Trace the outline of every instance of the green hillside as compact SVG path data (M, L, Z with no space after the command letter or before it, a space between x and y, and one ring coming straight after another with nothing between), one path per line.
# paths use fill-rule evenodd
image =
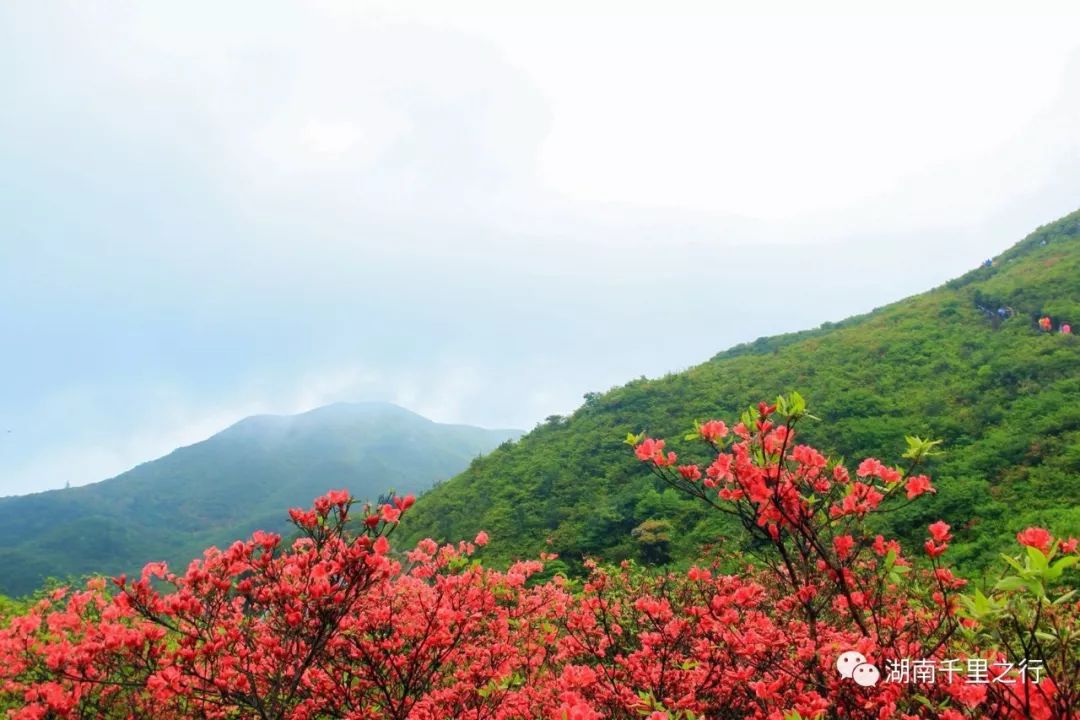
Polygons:
M200 443L185 447L109 480L87 486L0 499L0 593L19 595L36 589L46 577L137 571L149 560L163 559L184 565L209 545L225 545L258 529L285 530L289 506L308 506L313 498L332 488L349 488L356 497L374 499L389 490L419 492L465 468L472 459L518 434L514 431L439 424L387 403L329 405L297 416L253 416Z
M733 419L749 404L797 388L822 422L803 426L804 440L851 459L875 455L888 462L898 462L906 433L943 439L946 453L931 464L939 495L889 519L897 532L921 539L927 523L940 517L956 526L955 558L972 572L1025 525L1040 524L1063 534L1080 534L1080 338L1055 332L1062 321L1080 329L1080 211L1040 229L984 266L943 286L863 315L805 332L767 338L733 348L694 368L654 380L640 379L602 394L590 392L584 405L568 418L553 418L516 442L472 463L468 470L423 496L402 527L408 541L428 536L441 540L467 539L483 528L492 536L486 555L496 561L554 550L572 568L586 553L608 559L656 559L656 535L669 535L671 558L685 558L726 532L721 517L659 485L634 461L622 438L640 430L668 439L671 449L688 451L700 444L678 442L697 419ZM750 298L731 298L716 315L750 311ZM1040 332L1036 321L1044 314L1053 317L1055 333ZM799 288L771 289L798 301ZM808 273L807 282L821 282L819 273ZM1003 306L1012 310L1010 318L997 315Z

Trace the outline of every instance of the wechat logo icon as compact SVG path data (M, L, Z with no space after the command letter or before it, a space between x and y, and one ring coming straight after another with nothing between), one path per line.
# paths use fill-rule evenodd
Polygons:
M853 679L859 685L865 687L871 687L876 685L880 678L880 672L877 667L867 662L865 656L855 651L847 651L840 655L836 662L836 668L841 677Z

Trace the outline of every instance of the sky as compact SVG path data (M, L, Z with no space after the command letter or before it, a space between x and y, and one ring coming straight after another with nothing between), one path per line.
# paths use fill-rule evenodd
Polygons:
M334 401L390 400L439 421L529 429L549 415L573 412L584 393L689 367L736 343L835 321L935 287L1080 205L1080 20L1069 3L976 3L815 4L816 15L799 14L801 3L710 4L618 2L482 3L348 2L344 0L156 3L13 0L0 10L0 496L95 482L208 436L249 414L298 412Z

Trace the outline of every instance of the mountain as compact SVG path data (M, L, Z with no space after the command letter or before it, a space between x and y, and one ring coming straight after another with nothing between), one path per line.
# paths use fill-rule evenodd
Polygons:
M294 416L254 416L243 420L204 441L180 449L113 478L92 485L0 499L0 593L19 595L39 587L45 578L102 572L112 574L137 571L147 561L164 559L183 567L209 545L223 546L258 529L285 531L288 507L308 506L313 498L332 488L348 488L356 497L374 499L390 490L418 493L464 469L472 459L517 436L519 432L436 423L394 405L380 403L330 405Z
M626 558L650 560L644 537L668 534L670 558L684 561L731 529L721 516L653 481L622 441L630 431L669 439L669 448L692 455L698 444L679 441L697 419L734 419L750 404L794 389L802 392L821 421L802 425L802 439L850 460L871 456L898 463L906 434L943 439L945 453L929 465L939 490L935 497L889 517L889 529L921 544L927 524L941 517L955 526L954 558L973 573L1021 528L1037 523L1064 535L1080 533L1080 338L1055 332L1063 321L1080 330L1080 211L1041 228L985 266L975 257L977 268L943 286L863 315L803 332L764 338L730 349L693 368L657 379L638 379L605 393L592 393L570 418L553 417L514 443L473 462L469 469L423 496L402 524L403 542L429 536L439 540L469 538L482 528L492 537L484 552L491 562L553 550L571 570L588 554L614 561ZM808 267L806 287L770 287L767 274L762 276L762 292L782 293L794 302L815 283L844 281ZM717 323L728 313L752 312L754 298L717 296ZM657 318L647 341L677 343L663 334L663 318ZM1042 332L1037 325L1041 316L1051 316L1055 333ZM889 281L889 268L881 268L881 282Z

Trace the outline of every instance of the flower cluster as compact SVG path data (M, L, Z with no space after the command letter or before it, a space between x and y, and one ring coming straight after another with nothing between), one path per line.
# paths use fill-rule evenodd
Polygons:
M767 656L746 655L746 679L753 678L757 701L806 718L828 709L830 716L921 717L928 713L924 700L933 697L942 717L1066 717L1080 701L1080 647L1076 605L1065 593L1054 607L1045 593L1076 561L1077 540L1055 540L1045 528L1028 528L1016 536L1030 554L1028 569L1010 560L1022 575L1003 578L990 597L979 590L965 596L966 583L941 563L953 537L949 523L932 522L923 550L930 563L905 555L899 543L872 532L872 515L901 507L937 492L928 475L916 472L935 451L936 442L909 436L904 467L893 467L871 457L859 463L854 473L797 440L797 424L808 416L804 400L797 393L748 409L734 428L734 437L704 431L719 424L717 420L697 424L686 440L701 436L711 453L703 463L679 463L673 453L659 461L649 455L637 454L658 480L736 517L756 545L772 549L727 582L754 582L765 590L766 602L753 617L734 612L730 602L722 623L732 634L716 639L698 625L687 631L696 641L708 637L707 648L734 662L746 653L738 643L761 632L755 648L770 650ZM1052 668L1047 682L1036 688L1010 686L973 690L948 684L918 690L919 700L897 688L879 688L868 696L830 677L826 670L838 647L853 648L883 665L914 654L932 660L955 654L1025 657L1041 653ZM699 713L724 713L736 703L731 697L716 706L682 705L669 696L675 707ZM1058 639L1062 652L1029 642L1038 631ZM627 440L637 448L658 446L660 439L631 435ZM984 634L989 627L1007 628L1010 622L1027 633ZM704 618L705 608L674 614L683 620ZM682 657L675 662L705 668L705 659ZM679 645L675 637L664 637L661 646L668 652ZM1011 617L1002 609L1012 602L1021 604ZM740 669L728 668L724 674L740 678ZM665 673L669 683L679 674L677 669ZM1016 590L1026 590L1036 597L1020 597ZM754 715L751 702L740 712ZM970 607L986 610L977 616Z

